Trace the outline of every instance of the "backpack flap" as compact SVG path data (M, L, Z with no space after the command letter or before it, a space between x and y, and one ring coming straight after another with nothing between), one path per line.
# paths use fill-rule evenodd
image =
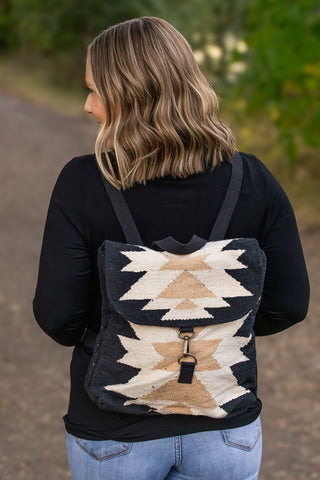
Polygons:
M209 242L193 253L181 255L158 251L142 246L130 245L106 240L98 252L103 256L103 267L100 271L106 291L102 292L108 296L109 307L128 321L141 325L167 326L174 327L210 325L230 321L243 316L254 309L261 295L264 280L265 256L255 239L242 239Z

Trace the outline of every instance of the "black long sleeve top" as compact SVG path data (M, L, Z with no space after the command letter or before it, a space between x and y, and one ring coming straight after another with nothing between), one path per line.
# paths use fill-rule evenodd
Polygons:
M211 418L180 415L145 417L103 411L91 402L84 389L84 379L92 351L81 342L86 327L95 332L99 330L101 301L97 262L97 250L105 239L126 242L105 190L94 155L86 155L72 160L62 169L53 191L46 222L41 253L38 280L33 304L35 317L41 328L57 342L63 345L75 346L71 366L71 392L68 412L64 418L67 430L77 436L94 440L107 439L126 441L139 441L212 429L233 428L253 421L260 412L261 405L259 400L255 410L240 418L217 422ZM267 258L267 268L261 304L254 326L256 335L269 335L285 329L305 318L309 300L309 283L301 245L293 211L287 196L279 184L262 162L252 155L241 153L244 166L244 176L238 201L225 238L251 237L257 239ZM146 246L150 247L152 242L170 235L180 242L187 242L193 234L207 238L221 206L228 185L231 169L227 161L214 169L192 175L185 179L175 179L167 177L141 184L124 191L124 195Z

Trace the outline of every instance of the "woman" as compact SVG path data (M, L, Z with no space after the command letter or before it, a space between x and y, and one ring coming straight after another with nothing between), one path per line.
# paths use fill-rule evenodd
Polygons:
M250 387L251 403L244 409L233 409L231 414L217 418L196 414L142 415L104 410L90 399L84 385L95 339L99 330L101 301L96 251L105 240L127 243L104 186L103 178L117 189L121 189L146 247L150 247L154 241L170 236L182 243L188 242L193 234L207 240L224 199L232 171L232 158L236 151L235 141L229 128L219 119L217 96L199 70L190 47L184 37L165 21L154 17L142 17L118 24L105 30L89 45L86 70L86 82L90 91L84 108L102 126L97 137L95 154L72 159L62 170L52 194L44 235L34 307L35 316L42 329L61 345L75 346L71 366L71 388L69 408L64 418L67 432L67 451L72 475L75 480L128 479L252 480L258 477L261 458L260 400L256 397L256 378ZM253 155L241 153L243 174L238 200L226 232L225 239L252 238L257 240L266 257L267 265L261 303L255 319L254 329L255 335L269 335L287 328L305 318L308 306L309 288L307 273L293 211L283 190L265 166Z

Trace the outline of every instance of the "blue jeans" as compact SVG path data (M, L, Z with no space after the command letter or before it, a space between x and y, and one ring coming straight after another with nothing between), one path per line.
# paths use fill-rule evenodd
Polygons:
M257 480L260 466L262 449L261 422L259 416L253 423L238 428L220 431L210 431L140 442L96 441L81 439L67 433L67 448L69 463L73 480L219 480Z

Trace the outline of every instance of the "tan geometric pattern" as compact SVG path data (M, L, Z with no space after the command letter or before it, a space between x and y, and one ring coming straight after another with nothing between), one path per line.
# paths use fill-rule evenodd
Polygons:
M128 257L131 262L121 270L128 272L144 272L143 276L129 288L129 289L119 300L149 300L142 310L169 310L162 316L162 320L213 318L213 314L208 313L207 308L230 307L225 298L235 297L252 296L251 292L246 289L225 270L244 269L248 267L237 260L245 250L222 250L233 240L225 240L216 242L208 242L198 251L185 255L177 255L155 251L145 247L138 251L123 251L122 254Z
M196 405L201 398L201 404L202 408L209 409L211 410L216 408L217 404L201 382L195 377L192 384L192 388L190 388L190 384L179 383L174 379L163 385L156 390L154 390L142 398L143 403L147 405L155 401L161 403L161 401L166 401L169 397L175 400L174 404L176 409L178 403L180 406L180 411L175 413L187 413L192 411L188 405ZM161 412L165 414L168 408L164 407ZM169 412L172 413L171 406Z
M198 364L197 369L198 371L207 370L214 370L221 367L213 356L221 340L202 340L196 341L196 336L189 341L190 348L190 352L196 356ZM153 369L160 369L177 372L179 370L179 366L177 363L177 359L182 352L183 340L179 338L176 342L158 343L153 343L154 349L164 358L158 364L153 367ZM202 330L207 327L197 327L196 331ZM178 337L178 328L177 331L177 339Z
M183 255L175 256L170 256L169 254L163 253L164 256L167 257L168 261L160 270L185 270L192 271L207 270L210 268L206 262L205 264L206 255L192 256L192 254Z
M195 298L216 297L216 295L205 287L204 284L188 271L183 271L183 273L179 274L175 280L171 282L167 288L162 292L160 294L157 298L182 298L186 299ZM209 265L207 269L210 269Z
M133 399L126 401L125 405L136 404L149 406L162 414L179 413L211 416L217 418L221 418L227 415L222 405L248 392L244 387L239 386L231 368L235 364L249 360L240 350L251 341L251 337L235 336L250 313L232 322L194 328L195 335L190 341L189 349L197 358L192 384L181 384L177 382L180 371L180 366L176 360L183 351L183 340L178 337L178 329L171 327L160 327L141 325L129 323L138 338L130 338L119 335L120 340L127 353L117 362L140 369L138 373L126 383L106 386L106 390L114 391Z
M186 299L184 300L176 306L176 309L185 309L183 310L197 308L197 305L188 299Z

